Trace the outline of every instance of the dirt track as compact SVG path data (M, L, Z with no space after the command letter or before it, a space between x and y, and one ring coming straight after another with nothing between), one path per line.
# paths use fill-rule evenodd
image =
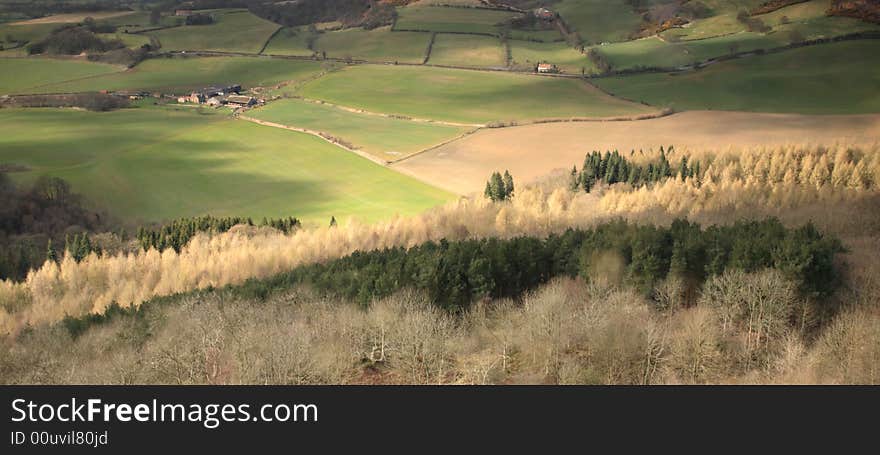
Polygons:
M657 148L661 145L675 145L676 149L710 149L717 150L793 144L832 145L839 143L855 145L871 145L880 142L880 115L814 116L708 111L692 111L655 119L635 121L554 123L495 129L485 129L462 139L395 164L393 168L441 188L461 194L482 191L487 178L493 171L508 169L519 182L527 182L560 169L570 169L572 165L581 163L585 154L592 150L618 149L622 151Z

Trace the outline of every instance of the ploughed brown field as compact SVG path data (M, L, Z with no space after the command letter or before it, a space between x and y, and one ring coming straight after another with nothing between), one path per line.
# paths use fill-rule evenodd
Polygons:
M783 145L874 145L880 136L880 115L809 116L792 114L771 114L707 111L690 111L660 118L634 121L549 123L483 130L443 146L412 157L393 165L394 169L460 195L482 191L492 171L509 169L518 182L526 183L560 170L568 170L574 165L580 166L586 153L595 150L617 149L622 152L673 145L678 150L718 150L763 147L771 148Z

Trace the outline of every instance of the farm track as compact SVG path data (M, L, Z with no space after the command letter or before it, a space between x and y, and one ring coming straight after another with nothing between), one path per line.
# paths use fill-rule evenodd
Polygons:
M483 124L450 122L441 120L428 119L371 111L332 103L326 101L296 96L292 96L291 98L315 104L318 104L335 108L351 113L367 115L399 120L409 121L419 123L426 123L456 127L468 127L481 128L487 126Z
M259 125L283 129L308 134L319 138L333 145L355 154L383 166L387 166L388 162L360 150L348 146L330 137L325 133L319 131L292 126L277 123L258 119L248 116L236 113L235 117L239 119L254 123Z

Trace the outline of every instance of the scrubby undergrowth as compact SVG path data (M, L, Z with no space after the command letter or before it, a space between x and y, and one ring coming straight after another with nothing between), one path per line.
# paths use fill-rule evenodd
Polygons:
M337 384L359 383L470 384L531 383L572 384L747 383L877 383L880 354L880 317L877 289L872 289L873 304L861 305L852 300L836 316L816 326L809 303L800 298L795 285L774 270L752 272L731 271L709 279L700 295L689 302L669 295L664 309L638 292L616 284L612 277L588 281L562 278L525 295L521 300L486 300L455 316L436 307L425 294L405 290L366 306L323 296L302 288L289 289L264 300L247 299L228 291L213 291L156 301L133 312L123 312L78 331L73 325L58 324L27 331L0 349L0 382L4 383ZM678 288L674 280L657 287L668 291Z

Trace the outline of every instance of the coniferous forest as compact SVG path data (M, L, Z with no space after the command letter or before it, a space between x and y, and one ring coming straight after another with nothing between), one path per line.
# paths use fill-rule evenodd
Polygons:
M544 238L526 237L430 242L411 248L393 248L354 254L328 263L305 266L267 280L250 280L242 288L264 298L271 289L290 287L297 283L308 283L320 290L365 304L409 287L425 291L432 301L447 309L466 309L474 301L484 298L511 298L560 276L588 278L604 265L602 261L610 256L620 261L620 272L625 282L649 295L656 285L670 275L685 279L697 286L711 275L720 275L730 268L752 273L767 268L777 269L796 282L804 295L820 297L829 295L838 283L838 273L834 266L834 256L843 250L838 240L822 235L812 224L788 230L776 218L705 228L685 220L675 220L669 228L636 225L621 221L604 224L588 230L571 230Z

